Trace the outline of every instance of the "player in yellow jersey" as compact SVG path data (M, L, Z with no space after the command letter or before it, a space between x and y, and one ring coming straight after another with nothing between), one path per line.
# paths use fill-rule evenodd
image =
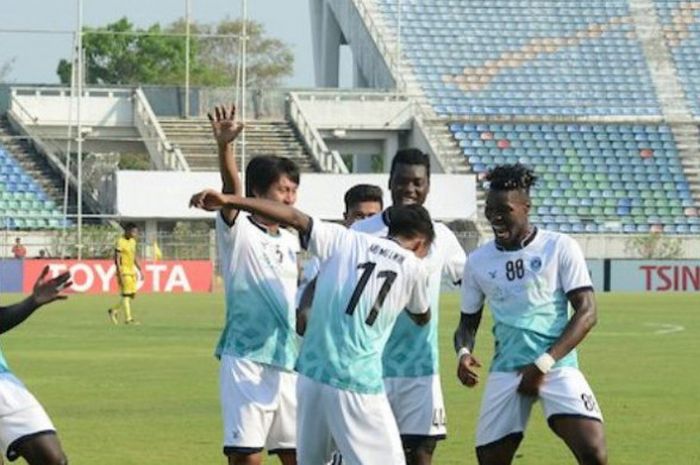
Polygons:
M115 247L115 253L114 257L116 268L116 276L120 287L121 299L118 305L109 309L108 313L111 320L114 324L118 324L119 320L119 309L124 310L126 324L138 324L133 318L131 311L131 300L135 299L137 288L137 271L142 272L136 258L136 241L138 234L138 227L133 223L127 223L124 227L124 234L118 238Z

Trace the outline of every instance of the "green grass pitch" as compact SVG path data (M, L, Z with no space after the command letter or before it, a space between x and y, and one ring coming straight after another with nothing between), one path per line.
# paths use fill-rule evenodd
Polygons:
M108 323L106 308L116 300L114 296L78 296L40 310L23 325L2 337L0 343L13 371L27 384L53 418L72 465L222 464L217 372L218 365L212 355L223 321L222 294L203 295L139 295L134 304L135 316L144 323L138 327L113 326ZM679 465L700 463L700 364L700 294L669 295L615 294L599 296L599 324L580 350L581 365L604 411L611 464ZM455 377L455 359L451 346L452 332L458 317L458 296L446 293L441 318L442 375L448 414L448 440L439 444L435 461L437 465L476 464L472 444L482 389L469 390L460 386ZM540 407L535 407L525 439L514 464L557 465L574 462L563 444L547 429ZM487 366L491 353L490 320L484 320L475 352ZM2 306L16 299L17 295L2 295ZM278 463L274 458L265 463Z

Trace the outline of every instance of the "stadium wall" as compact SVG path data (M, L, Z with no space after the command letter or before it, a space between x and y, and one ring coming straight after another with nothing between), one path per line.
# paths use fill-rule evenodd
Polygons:
M66 270L71 272L73 284L67 291L76 293L99 294L109 293L114 294L119 291L115 276L116 270L113 260L95 260L27 259L23 260L6 259L0 261L0 293L28 293L32 291L33 285L44 267L49 266L51 276L55 276ZM139 274L138 289L140 293L197 293L213 291L214 274L213 263L208 260L164 260L140 262L144 274Z

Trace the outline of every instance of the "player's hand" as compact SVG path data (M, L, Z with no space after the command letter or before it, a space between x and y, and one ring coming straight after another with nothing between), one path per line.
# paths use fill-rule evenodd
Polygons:
M522 395L534 397L538 396L540 387L544 380L544 374L534 363L526 366L521 372L522 377L517 391Z
M464 354L458 362L457 371L457 375L462 384L470 388L474 387L479 381L479 374L474 370L481 367L481 363L471 354Z
M72 285L71 277L69 272L65 272L47 281L46 278L49 272L49 267L46 266L34 284L32 296L37 305L44 305L57 300L63 300L67 299L67 295L61 294L63 290Z
M208 211L215 211L221 209L226 204L224 194L214 190L208 189L193 195L190 200L190 206Z
M213 116L211 112L207 114L210 121L213 133L217 144L221 145L225 145L233 142L244 129L244 124L235 121L235 116L236 110L235 105L231 105L230 110L227 111L226 107L222 105L215 107Z

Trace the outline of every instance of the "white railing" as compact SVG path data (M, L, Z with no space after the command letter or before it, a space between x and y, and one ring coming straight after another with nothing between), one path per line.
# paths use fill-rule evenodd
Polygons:
M288 105L288 114L290 119L301 136L304 144L308 149L312 156L323 172L342 174L350 172L338 152L334 150L329 149L315 127L310 124L305 115L302 109L298 98L295 93L290 93Z
M396 83L397 89L407 90L406 82L403 78L398 59L396 46L392 47L385 41L383 32L375 21L375 15L367 4L367 0L352 0L370 35L374 41L378 50L384 59Z
M156 168L160 170L190 171L189 166L181 150L169 142L142 89L139 88L134 91L134 97L133 101L134 109L134 124L142 137L145 145Z

